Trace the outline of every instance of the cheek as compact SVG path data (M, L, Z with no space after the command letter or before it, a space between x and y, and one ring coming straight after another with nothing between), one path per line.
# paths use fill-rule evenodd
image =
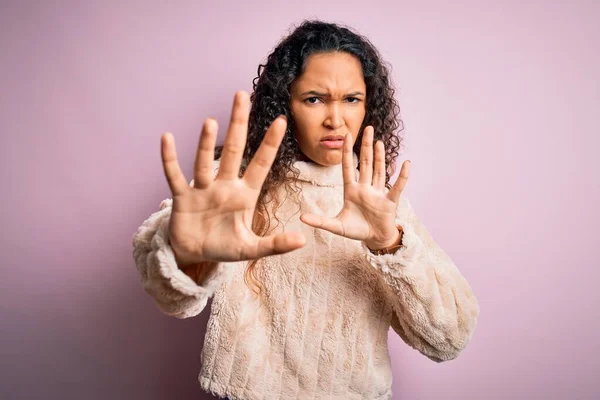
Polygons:
M354 120L359 124L363 124L362 123L366 115L366 110L363 108L361 108L357 110L356 111L353 115Z
M299 110L294 116L294 123L296 131L296 134L304 140L310 140L314 137L318 137L320 133L319 127L321 123L320 116L315 110Z
M346 122L349 126L350 130L355 134L357 134L361 127L363 122L366 115L365 111L356 110L350 114Z
M292 106L291 110L293 115L295 128L296 127L300 129L304 129L306 127L309 115L308 114L306 109L300 105L295 105L297 106Z
M359 132L362 125L365 117L366 116L366 112L363 108L363 110L357 110L357 112L353 113L352 116L351 122L349 122L351 131L353 132L353 137L354 141L353 146L356 142L356 140L360 132Z

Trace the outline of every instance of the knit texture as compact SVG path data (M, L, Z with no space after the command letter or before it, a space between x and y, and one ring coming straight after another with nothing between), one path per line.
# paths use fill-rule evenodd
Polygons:
M204 309L210 296L214 295L201 358L201 368L198 379L203 390L223 398L244 399L391 399L392 374L387 339L390 326L410 346L436 362L454 359L469 343L477 323L479 305L468 283L446 253L440 248L420 221L407 198L402 195L396 214L396 223L404 228L402 247L393 254L373 255L363 243L310 227L299 220L300 213L308 212L333 217L341 210L343 202L343 182L341 164L330 167L299 161L294 164L300 171L299 181L302 191L298 202L284 201L276 216L283 222L274 231L302 231L308 240L304 247L286 254L263 258L257 264L256 275L264 287L262 303L244 282L244 272L248 262L220 263L200 287L178 268L168 241L168 229L172 200L168 198L138 229L133 238L134 258L144 288L163 313L179 318L194 317ZM354 154L354 166L359 163ZM220 163L216 160L215 174Z

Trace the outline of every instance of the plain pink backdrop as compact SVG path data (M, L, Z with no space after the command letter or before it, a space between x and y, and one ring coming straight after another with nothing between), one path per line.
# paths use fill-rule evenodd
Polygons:
M170 195L160 162L159 137L166 130L174 133L182 165L189 179L201 123L209 115L219 119L222 139L235 90L250 90L258 65L293 24L312 17L348 24L369 37L391 64L405 125L406 151L400 159L412 159L411 176L406 191L422 220L470 282L481 306L481 317L471 344L458 359L438 365L415 352L390 331L394 376L394 399L591 399L600 397L599 247L600 181L598 113L600 109L600 3L592 0L558 4L547 2L420 1L218 2L183 1L89 2L2 2L0 22L2 233L0 397L4 399L207 399L196 382L207 314L183 321L161 315L143 290L133 262L131 240L134 230Z

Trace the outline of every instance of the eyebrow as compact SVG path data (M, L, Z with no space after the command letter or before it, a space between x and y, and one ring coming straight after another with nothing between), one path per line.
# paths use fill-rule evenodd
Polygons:
M318 92L313 90L302 93L301 96L302 96L310 94L312 95L324 97L329 97L330 95L326 93ZM359 91L357 91L344 95L345 97L356 96L364 96L364 93L363 93Z

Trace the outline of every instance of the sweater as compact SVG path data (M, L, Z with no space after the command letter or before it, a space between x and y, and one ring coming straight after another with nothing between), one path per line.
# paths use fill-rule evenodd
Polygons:
M436 363L453 359L469 344L477 322L479 306L470 286L451 259L435 241L417 216L409 200L402 194L397 209L395 222L403 228L402 246L394 253L375 255L363 243L308 226L300 221L299 214L307 212L334 217L343 206L343 180L341 164L325 167L311 162L297 161L293 164L300 172L298 179L301 191L297 201L286 199L277 211L277 216L282 222L273 232L302 231L307 239L306 245L289 253L261 258L254 273L262 284L261 300L246 284L243 277L248 262L219 262L200 286L178 268L169 240L169 221L173 199L162 200L158 211L148 217L133 236L133 254L143 287L161 312L177 318L198 316L212 297L198 380L203 390L223 398L251 400L260 399L391 399L392 374L388 345L388 333L390 326L404 342ZM215 160L214 172L218 170L219 160ZM354 153L354 166L359 164Z

